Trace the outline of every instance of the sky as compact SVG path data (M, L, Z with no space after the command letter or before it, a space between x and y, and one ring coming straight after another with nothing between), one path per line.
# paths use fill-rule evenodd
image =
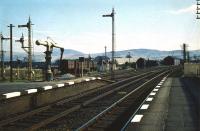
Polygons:
M112 44L111 33L111 18L103 18L102 15L111 13L113 6L116 12L115 16L116 40L116 50L124 50L144 48L148 49L167 50L180 50L183 43L188 44L188 50L195 50L200 49L200 21L196 19L196 0L149 0L145 1L139 0L1 0L0 9L0 30L4 36L9 36L9 28L6 26L10 24L16 25L13 29L13 39L19 39L22 32L27 40L27 29L18 28L17 25L22 24L26 24L30 15L33 25L34 23L32 32L33 36L33 43L37 40L45 40L50 36L58 45L68 49L72 49L80 51L87 54L104 52L104 47L107 46L107 50L111 51ZM46 51L45 48L34 44L34 52ZM14 43L14 51L23 52L19 43ZM9 42L4 43L5 50L9 50Z

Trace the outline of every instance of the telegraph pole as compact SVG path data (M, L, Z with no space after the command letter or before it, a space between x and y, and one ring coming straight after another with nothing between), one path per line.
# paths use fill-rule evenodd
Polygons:
M111 79L114 79L114 61L115 63L114 58L115 54L114 56L115 50L115 11L113 7L112 12L112 13L107 15L103 15L103 17L111 17L112 19L112 56L111 71Z
M185 64L186 61L186 44L184 42L183 47L183 60Z
M8 40L11 38L5 38L1 32L1 76L2 80L5 80L4 71L4 56L3 43L4 40Z
M31 21L30 16L28 22L28 23L24 25L18 25L18 29L19 28L27 27L28 29L28 45L27 49L28 47L28 53L27 51L28 55L28 80L32 80L32 48L31 37L31 33L32 25L33 25Z
M107 56L107 50L106 52L107 48L105 45L104 49L105 47L105 60Z
M187 62L190 62L190 54L188 50L187 53Z
M13 50L12 37L12 28L15 27L15 25L14 27L11 23L10 26L8 26L10 29L10 82L13 82Z
M200 19L199 14L200 16L200 11L199 13L200 10L199 5L200 7L200 2L199 4L200 0L196 0L197 2L197 8L196 9L197 13L196 11L197 16L196 19Z
M19 79L19 69L20 59L19 61L18 56L16 60L17 60L17 79Z
M131 55L130 57L130 52L128 52L129 60L129 65L130 63L130 59Z
M200 6L199 8L200 4L200 0L196 0L197 2L197 8L196 9L197 13L196 11L197 16L196 19L200 19L200 15L199 17L200 13Z

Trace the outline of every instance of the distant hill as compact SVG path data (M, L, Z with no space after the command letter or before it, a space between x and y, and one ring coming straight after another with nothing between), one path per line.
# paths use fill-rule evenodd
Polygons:
M80 56L83 56L85 54L83 53L82 52L70 49L65 49L64 51L63 58L76 58ZM52 58L53 60L61 58L60 57L60 52L61 54L60 49L54 49L53 51Z
M77 58L78 56L82 56L85 54L83 53L75 50L69 49L65 49L64 51L63 58ZM38 61L36 62L45 61L45 54L42 52L34 52L33 61ZM27 57L27 54L24 52L13 52L13 60L16 60L17 58L21 60L24 60L24 57ZM60 58L60 49L54 49L52 55L52 61L53 61ZM5 52L5 58L4 56L5 61L9 61L10 59L10 55L9 53L11 52Z
M135 58L144 57L142 58L151 59L162 59L167 56L173 56L178 58L182 58L182 50L164 51L148 49L132 49L130 50L116 51L115 56L118 57L126 57L126 56L130 51L131 56ZM68 59L72 59L77 58L81 56L88 57L88 54L85 54L79 51L70 49L65 49L64 51L63 58ZM45 56L43 52L35 52L34 55L33 60L36 61L45 61ZM27 53L26 55L25 52L14 52L13 55L13 60L16 60L17 58L21 60L24 60L24 57L27 57ZM58 49L54 49L52 55L52 61L53 61L60 58L60 50ZM190 51L190 57L196 56L200 58L200 50L192 50L194 51ZM96 54L91 54L92 57L95 58L93 57L104 55L104 53L94 53ZM6 52L5 55L5 60L8 61L9 61L9 52ZM111 52L107 52L107 56L110 57L111 57Z
M148 59L148 58L151 59L162 59L167 56L173 56L178 58L182 58L182 50L165 51L156 50L148 49L130 49L132 50L116 51L115 53L115 57L126 57L129 51L132 57L137 58L142 57ZM193 57L195 55L200 57L200 50L192 50L194 51L190 51L190 57ZM92 54L92 57L95 57L99 55L104 55L104 53L98 53L96 54ZM111 52L109 52L107 53L108 57L111 57Z

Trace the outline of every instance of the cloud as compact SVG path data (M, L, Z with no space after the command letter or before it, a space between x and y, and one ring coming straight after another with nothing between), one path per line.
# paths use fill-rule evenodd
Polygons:
M195 4L193 5L192 5L188 7L183 8L176 10L171 10L167 11L168 13L176 15L188 13L195 13L196 9L196 4Z

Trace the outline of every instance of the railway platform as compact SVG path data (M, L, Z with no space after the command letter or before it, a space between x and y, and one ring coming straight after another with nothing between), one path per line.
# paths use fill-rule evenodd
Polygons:
M132 117L125 130L128 131L134 131L132 130L139 131L199 131L200 129L200 117L199 113L200 109L200 83L199 78L194 79L190 78L176 77L168 77L159 88L155 88L154 90L154 94L148 96L148 97L138 111Z
M78 83L86 79L88 79L91 77L82 77L80 78L76 78L68 80L51 81L49 82L23 82L7 83L0 83L0 94L12 92L25 90L28 89L37 88L42 86L53 85L62 83L71 82Z

